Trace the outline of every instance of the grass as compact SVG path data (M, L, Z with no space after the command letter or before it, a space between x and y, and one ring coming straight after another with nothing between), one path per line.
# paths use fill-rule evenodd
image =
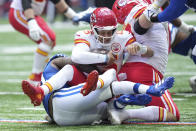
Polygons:
M20 84L21 80L26 79L31 71L32 64L33 52L23 53L4 53L3 50L5 47L9 48L13 47L32 46L36 46L33 42L21 34L14 32L5 32L0 34L0 61L1 59L0 68L0 92L22 92ZM187 57L181 56L174 54L170 54L166 74L166 76L174 76L176 81L174 87L170 91L175 95L172 95L181 113L181 122L196 122L196 111L195 113L196 106L195 101L196 97L195 95L191 96L191 89L188 82L189 78L193 75L196 75L196 67L188 56ZM102 130L107 131L114 130L112 131L137 130L158 130L162 131L169 130L196 130L196 126L182 126L160 125L123 125L113 126L109 125L89 126L77 126L61 127L54 125L35 123L16 123L0 122L0 130L17 130L40 131L44 130L48 131L53 130L61 131L68 130L74 131L75 130L83 130L88 131L92 130L97 131ZM0 107L0 119L23 120L43 120L45 113L42 107L36 108L37 110L30 109L33 107L29 100L25 95L19 94L0 94L0 98L1 102ZM74 33L81 28L75 27L67 27L69 28L57 29L53 29L56 33L57 39L57 45L64 45L72 43L74 38ZM186 95L179 95L179 93L183 93L186 92ZM70 52L62 52L65 53L70 54ZM53 52L52 55L56 53L58 52Z

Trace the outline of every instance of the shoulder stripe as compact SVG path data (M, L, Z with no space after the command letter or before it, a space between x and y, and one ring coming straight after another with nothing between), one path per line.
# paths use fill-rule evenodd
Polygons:
M142 8L136 12L136 14L132 17L135 19L141 15L146 8L147 7L144 7Z
M127 46L137 40L133 37L131 38L127 41L127 42L125 46Z
M87 40L83 39L75 39L74 42L75 45L80 43L84 43L88 45L90 48L90 44Z

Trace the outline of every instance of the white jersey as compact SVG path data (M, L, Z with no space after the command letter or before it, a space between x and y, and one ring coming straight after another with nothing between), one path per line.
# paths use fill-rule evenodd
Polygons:
M136 39L136 41L151 48L154 52L154 54L153 56L149 58L137 56L130 56L127 62L142 62L148 64L152 66L156 69L161 73L164 74L168 60L168 35L166 29L163 24L159 23L157 23L153 24L151 28L143 35L141 35L137 34L134 30L134 24L140 14L146 9L146 5L142 4L143 5L138 5L133 8L125 21L125 23L124 27L125 29L128 25L130 27L129 31L132 32L133 35Z
M46 5L46 0L32 0L31 6L33 10L35 15L41 15L42 14L44 9ZM13 0L11 4L11 8L15 8L14 9L23 11L22 4L22 0Z
M91 31L87 30L83 31L80 31L76 33L75 38L75 45L72 52L72 59L75 55L75 57L80 57L77 61L72 60L76 63L81 64L87 64L104 63L105 61L106 55L101 54L101 55L96 54L91 52L92 50L97 49L101 49L112 50L115 55L117 56L117 60L115 62L117 71L119 71L121 67L123 59L123 54L126 46L134 42L135 40L135 39L129 32L125 31L121 31L117 32L115 36L111 42L111 46L108 46L107 48L101 45L92 33ZM85 45L86 49L86 56L81 54L79 54L83 51L82 46L84 47ZM78 48L76 47L79 46L82 48L77 49L77 51L76 52L74 48ZM80 60L82 61L79 61Z

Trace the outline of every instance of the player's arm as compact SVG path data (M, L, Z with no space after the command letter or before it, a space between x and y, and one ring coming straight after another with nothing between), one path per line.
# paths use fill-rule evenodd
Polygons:
M165 4L169 1L165 0L156 0L156 1L147 7L143 13L138 19L135 23L134 26L134 28L135 32L141 35L145 34L152 25L153 24L151 20L151 16L152 16L156 14L160 11L159 8L165 6L164 4Z
M31 2L33 1L29 0L22 0L22 5L24 12L25 18L26 16L27 22L29 19L33 19L34 17L34 12L31 6Z
M69 7L69 5L64 1L66 0L50 0L53 2L60 13L64 13L64 14L67 18L72 19L76 14L77 13L73 10L71 10L73 9Z
M36 41L40 40L41 36L43 33L43 32L39 26L34 18L35 18L34 12L31 6L31 2L33 1L30 0L22 0L21 3L22 1L22 5L24 12L24 16L26 17L27 21L27 23L29 31L29 35L31 38L32 39L35 41Z
M90 48L88 47L89 46L83 43L81 43L76 45L75 45L72 51L72 53L71 58L73 62L80 64L90 64L103 63L107 63L108 59L108 58L107 54L101 54L90 52Z
M186 0L179 0L181 1L175 0L170 0L170 2L168 6L161 12L157 15L157 21L154 22L158 22L171 21L177 18L183 14L183 13L189 8L185 6Z

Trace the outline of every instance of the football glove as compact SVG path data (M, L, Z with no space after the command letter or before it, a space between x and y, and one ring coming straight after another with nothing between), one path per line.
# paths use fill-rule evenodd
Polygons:
M32 19L28 21L28 25L29 33L30 38L34 40L35 41L36 41L40 40L41 36L42 34L43 36L43 31L42 30L37 23L35 19Z

